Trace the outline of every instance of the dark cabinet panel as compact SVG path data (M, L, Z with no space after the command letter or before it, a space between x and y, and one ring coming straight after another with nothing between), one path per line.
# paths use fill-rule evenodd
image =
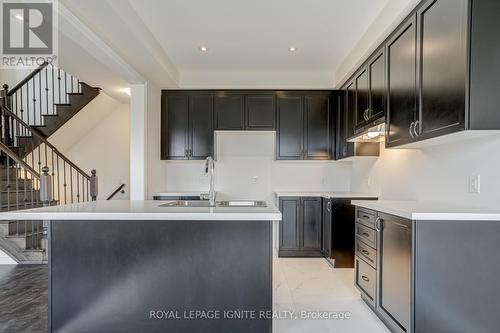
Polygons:
M345 123L346 121L346 139L347 139L353 136L355 132L356 112L356 86L355 82L351 82L347 87L346 106Z
M386 145L389 146L411 142L414 133L410 134L410 126L415 121L417 106L416 73L416 29L415 18L413 17L401 27L387 44L388 62L388 104L387 121L387 136Z
M329 199L323 198L322 206L323 211L322 224L322 244L321 248L323 255L327 258L331 258L332 238L332 213L331 200Z
M303 149L304 114L303 97L301 96L280 96L278 99L278 117L277 140L277 159L301 159L303 155Z
M331 220L331 235L332 239L331 252L331 258L335 260L335 268L354 268L355 228L355 208L351 204L349 199L331 199L331 206L332 213Z
M377 266L379 274L379 291L377 307L381 313L406 331L410 328L411 279L412 269L411 271L412 225L412 221L385 214L379 213L380 223L378 241L378 249L379 261Z
M162 159L188 159L188 109L189 105L187 96L172 96L162 95L162 106L161 147L161 155Z
M190 153L190 159L204 159L209 156L213 156L213 96L210 94L201 94L199 95L194 95L189 97L189 131Z
M299 242L300 230L300 198L281 198L280 201L280 210L282 213L282 220L280 223L280 250L299 250L300 246Z
M322 202L321 198L300 197L286 197L279 200L280 211L282 212L282 219L279 230L279 257L322 257L321 249L322 239Z
M276 106L275 97L273 93L268 95L250 95L246 96L246 128L250 130L274 130L276 126L275 127L276 117Z
M465 129L464 116L465 116L467 65L467 0L433 0L428 2L417 12L418 32L418 57L420 92L420 100L419 115L415 130L421 138L428 138L460 130Z
M321 204L321 198L302 198L302 209L303 207L302 216L302 248L310 250L316 250L320 253L321 245L321 219L322 215Z
M305 119L306 123L305 144L305 159L329 159L331 150L330 143L330 95L321 95L317 96L305 96Z
M355 112L356 116L355 125L356 127L361 126L367 121L367 114L369 110L369 101L368 78L368 73L366 69L363 69L356 77L355 81L356 89L356 93Z
M375 120L385 115L386 107L386 99L387 95L386 84L385 85L386 79L385 52L381 51L375 55L368 65L369 79L370 105L368 115L368 122Z
M337 161L339 160L353 155L354 151L354 144L347 141L348 136L347 135L348 118L347 115L348 112L347 103L348 90L340 91L334 95L333 99L334 107L333 105L335 119L336 119L335 123L336 147L335 152Z
M215 126L215 130L243 130L245 121L244 96L239 94L235 95L230 93L220 92L215 95L214 100Z

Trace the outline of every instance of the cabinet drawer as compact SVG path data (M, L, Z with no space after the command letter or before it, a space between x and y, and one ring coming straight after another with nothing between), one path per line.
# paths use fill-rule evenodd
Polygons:
M372 247L376 249L377 248L376 243L376 232L375 230L358 223L357 225L356 223L356 237Z
M375 268L376 268L376 259L377 251L371 247L364 243L358 239L356 242L356 255L363 259L370 265Z
M363 224L372 228L375 228L376 218L376 212L374 211L369 210L361 208L356 209L356 222L359 223Z
M356 286L374 303L375 302L376 288L376 270L365 262L365 261L358 257L356 257L355 262L355 276Z

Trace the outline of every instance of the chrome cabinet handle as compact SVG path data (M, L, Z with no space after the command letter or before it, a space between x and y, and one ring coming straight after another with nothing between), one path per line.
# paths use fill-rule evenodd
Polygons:
M417 120L414 125L413 129L415 137L418 137L420 135L417 131L417 126L421 125L420 124L420 122L421 121Z
M365 282L369 282L371 280L369 278L363 275L362 274L362 278Z
M384 227L383 223L383 219L379 217L378 216L375 222L375 227L378 232L380 232L383 228Z
M327 211L330 212L331 212L331 201L328 201L327 204Z
M413 129L414 124L415 126L415 122L413 122L410 124L409 133L412 139L414 138Z

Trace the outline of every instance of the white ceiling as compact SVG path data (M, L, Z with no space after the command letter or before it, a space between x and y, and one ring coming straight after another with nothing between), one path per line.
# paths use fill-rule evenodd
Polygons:
M160 88L229 88L328 89L335 85L335 73L340 68L356 45L369 31L370 27L392 3L409 0L84 0L59 0L66 22L74 24L70 29L60 24L62 31L90 55L122 77L127 82L134 85L138 81L150 81ZM91 61L80 61L74 46L66 58L78 64ZM86 73L106 73L96 66ZM210 50L204 54L198 50L201 45L207 46ZM294 54L288 51L290 45L298 48ZM103 88L107 88L107 83L102 83ZM111 86L107 90L119 89ZM83 73L87 70L80 66Z
M216 0L212 1L200 0L128 0L181 73L185 71L262 71L285 72L325 71L333 74L355 44L362 36L389 0ZM202 53L197 49L201 45L206 45L210 50L206 53ZM291 53L287 50L291 46L296 46L297 52Z

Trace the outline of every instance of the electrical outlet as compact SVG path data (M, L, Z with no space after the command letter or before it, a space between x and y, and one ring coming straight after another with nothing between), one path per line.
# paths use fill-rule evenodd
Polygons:
M258 182L258 176L253 176L251 179L251 183L253 184L257 184Z
M469 177L469 193L473 193L476 194L480 193L481 185L481 180L480 175L472 175L470 176Z

